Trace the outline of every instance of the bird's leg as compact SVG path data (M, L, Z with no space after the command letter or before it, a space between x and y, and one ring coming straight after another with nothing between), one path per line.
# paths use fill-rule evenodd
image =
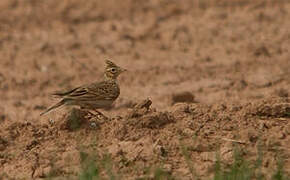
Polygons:
M93 109L93 111L97 113L99 115L103 116L105 115L96 109Z
M110 118L107 117L96 108L93 108L92 111L93 111L97 114L94 115L100 120L106 121Z
M101 116L105 118L107 118L104 114L97 110L99 109L96 108L82 107L80 108L85 111L90 115L93 116Z
M106 121L110 119L107 117L96 108L85 107L81 107L81 109L87 112L90 117L88 118L92 119L96 119L94 118L98 119L99 123L100 121L101 123Z
M87 115L94 116L95 116L95 114L91 112L89 108L83 107L81 106L80 108L81 110L86 112L87 113L89 114Z

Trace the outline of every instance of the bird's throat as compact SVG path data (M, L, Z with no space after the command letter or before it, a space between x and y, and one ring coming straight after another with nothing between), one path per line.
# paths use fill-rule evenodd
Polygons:
M115 77L113 77L106 74L104 74L104 80L107 81L114 81L114 82L118 79Z

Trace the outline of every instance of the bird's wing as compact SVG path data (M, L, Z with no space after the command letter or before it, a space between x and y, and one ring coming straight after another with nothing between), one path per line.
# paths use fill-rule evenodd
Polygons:
M107 83L103 81L104 82L100 82L78 87L69 91L61 93L55 93L54 95L60 96L64 98L74 99L85 100L89 100L93 99L95 100L102 99L106 99L106 97L109 97L110 92L107 86Z
M75 92L79 91L82 87L76 87L76 88L66 91L59 91L52 94L53 95L58 97L62 97L69 96L69 95L74 93Z
M90 84L87 88L88 89L88 93L93 95L97 97L97 99L105 99L109 98L110 100L111 92L112 94L111 89L110 83L109 85L106 81L102 81L102 82Z
M66 91L59 91L52 94L53 95L59 97L63 97L68 95L80 88L81 87L79 87Z

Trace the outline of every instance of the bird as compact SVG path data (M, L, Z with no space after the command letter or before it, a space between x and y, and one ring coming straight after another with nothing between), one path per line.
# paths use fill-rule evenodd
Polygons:
M61 98L60 101L43 112L39 114L41 116L63 105L68 106L78 106L82 109L92 110L96 110L98 113L97 109L107 108L111 106L115 100L119 97L120 93L120 88L117 79L119 75L127 70L123 68L118 66L110 60L105 60L106 66L103 79L104 80L88 84L81 86L77 87L67 91L62 91L56 92L52 94L57 98Z

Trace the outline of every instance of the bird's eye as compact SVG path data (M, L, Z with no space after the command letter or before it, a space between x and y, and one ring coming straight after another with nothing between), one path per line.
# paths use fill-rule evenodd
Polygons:
M117 71L115 70L117 69L113 68L112 67L111 72L115 73Z

